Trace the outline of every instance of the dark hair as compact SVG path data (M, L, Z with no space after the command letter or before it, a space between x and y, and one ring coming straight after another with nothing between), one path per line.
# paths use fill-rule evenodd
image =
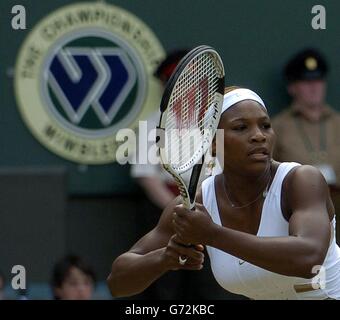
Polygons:
M60 288L65 280L67 278L72 267L74 267L80 270L85 274L90 277L93 281L94 284L96 280L94 271L92 269L83 259L76 255L67 255L56 263L53 269L53 272L51 282L52 289L56 288ZM59 299L55 295L55 293L53 293L56 299Z
M241 89L241 87L237 86L227 86L229 87L225 87L224 90L224 94L226 94L237 89Z

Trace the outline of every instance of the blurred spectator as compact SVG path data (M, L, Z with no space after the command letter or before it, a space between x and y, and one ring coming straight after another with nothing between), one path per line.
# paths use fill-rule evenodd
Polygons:
M326 103L326 91L327 87L326 78L329 69L328 64L324 57L318 50L312 48L300 51L290 59L284 69L284 74L287 81L287 90L292 99L291 105L285 110L273 119L273 127L277 135L276 147L274 151L274 159L281 161L295 161L304 164L309 164L318 167L324 176L331 189L331 194L337 211L340 210L340 114ZM340 237L340 220L337 224L338 244Z
M321 54L316 49L309 49L301 51L289 61L285 68L285 75L288 82L288 92L292 98L292 103L289 107L273 119L273 126L278 138L275 151L274 158L280 161L295 161L305 164L310 164L318 167L323 174L330 185L340 186L340 115L326 103L326 77L328 70L327 62Z
M95 275L91 267L79 257L74 255L68 255L55 264L53 271L51 284L54 298L58 300L88 300L92 298L95 282Z

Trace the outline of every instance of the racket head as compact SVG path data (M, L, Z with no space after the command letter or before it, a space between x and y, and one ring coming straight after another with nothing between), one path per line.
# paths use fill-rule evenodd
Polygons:
M173 176L181 194L185 206L191 209L194 205L196 192L205 153L209 148L216 132L221 113L223 101L225 72L222 60L216 50L211 47L203 45L193 49L180 61L166 85L160 106L161 112L159 127L160 131L158 137L158 143L160 156L163 167ZM190 181L186 182L183 178L183 174L187 172L192 169Z

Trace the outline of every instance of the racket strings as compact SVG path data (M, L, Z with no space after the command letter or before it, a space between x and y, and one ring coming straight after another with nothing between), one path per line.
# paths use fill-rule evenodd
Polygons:
M209 120L204 117L205 112L201 112L198 115L198 121L195 120L197 115L195 113L193 108L189 107L189 108L183 107L182 100L177 100L173 107L173 112L175 116L169 119L167 125L172 128L181 130L182 129L189 129L193 127L193 125L187 125L190 124L194 124L198 128L203 127L205 123L203 122ZM208 92L200 97L203 101L210 97ZM189 105L196 102L196 98L190 98L188 103ZM211 88L213 90L217 88L218 84ZM188 124L184 127L183 124ZM209 102L206 103L209 105Z
M218 87L221 74L216 67L216 62L212 59L210 54L204 54L193 59L193 61L187 65L177 82L169 102L169 115L167 119L166 127L168 131L168 156L171 157L170 163L180 165L189 161L197 150L202 145L207 125L212 119L214 112L209 112L208 108L213 105L214 95Z
M196 71L197 61L194 60L186 69L187 69L184 75L179 79L169 104L169 108L174 114L174 116L167 119L171 120L166 124L172 128L176 128L180 130L183 128L192 128L193 126L200 127L204 126L203 120L208 120L203 117L206 110L211 103L213 98L213 94L216 90L219 78L216 75L216 70L213 61L210 59L200 59L206 63L202 65L202 70L198 74L200 75L195 79L194 86L192 79L193 70ZM198 89L200 94L193 94ZM195 66L194 69L190 68L191 64ZM202 83L205 84L202 88Z
M200 120L200 128L184 129L180 130L178 129L174 129L168 132L168 137L170 141L169 148L169 154L176 158L178 162L182 162L192 157L193 153L203 144L203 140L205 139L209 129L209 126L205 127L205 123L209 121L213 116L213 112L208 119L208 117L204 117L206 118Z

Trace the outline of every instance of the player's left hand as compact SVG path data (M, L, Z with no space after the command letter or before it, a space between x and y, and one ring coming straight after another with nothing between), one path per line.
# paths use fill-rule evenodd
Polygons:
M184 244L200 244L204 245L208 244L213 236L214 232L214 228L216 225L212 220L209 214L206 209L202 204L196 203L195 208L193 211L186 208L182 205L175 206L173 216L173 223L174 229L177 235L177 240Z

